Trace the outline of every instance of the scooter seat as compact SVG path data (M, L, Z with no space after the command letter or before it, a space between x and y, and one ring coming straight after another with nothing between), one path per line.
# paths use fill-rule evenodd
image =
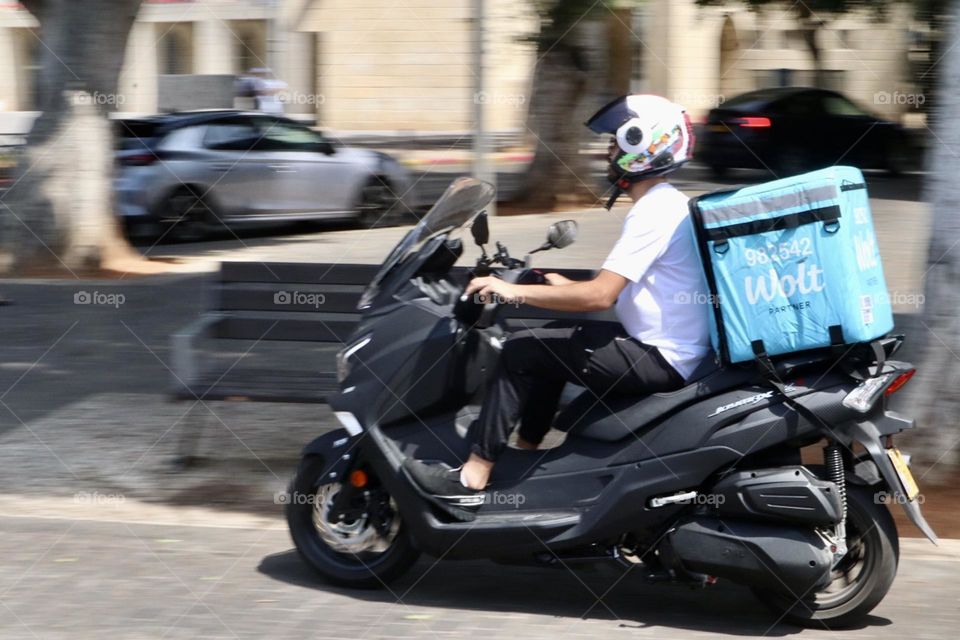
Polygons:
M687 385L677 391L640 396L610 395L600 397L589 389L582 392L565 407L555 421L555 428L580 436L611 442L620 440L652 423L668 416L691 404L727 391L742 385L757 377L757 372L748 368L720 368L708 357L693 373Z

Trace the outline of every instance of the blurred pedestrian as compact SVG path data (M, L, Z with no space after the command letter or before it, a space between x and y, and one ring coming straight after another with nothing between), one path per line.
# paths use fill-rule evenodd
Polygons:
M250 70L251 87L255 103L255 109L269 114L282 115L284 110L281 94L287 90L287 83L274 77L272 70L268 68L255 68Z

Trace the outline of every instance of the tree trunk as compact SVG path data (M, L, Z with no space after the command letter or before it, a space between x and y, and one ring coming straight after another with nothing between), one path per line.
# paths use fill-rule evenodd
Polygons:
M818 88L824 88L826 84L821 52L818 41L819 30L822 25L821 21L816 18L806 4L801 2L797 7L803 40L811 57L813 68L813 85Z
M0 268L12 269L53 266L69 270L106 267L109 262L128 259L136 255L124 239L114 215L112 183L113 171L113 134L106 115L124 101L117 91L127 38L142 0L24 0L23 4L40 22L41 57L37 91L41 113L28 137L27 146L0 211L0 252L6 254Z
M544 31L538 39L537 64L535 68L527 125L535 146L534 157L523 181L517 201L526 206L548 210L555 204L557 196L561 194L583 200L595 201L598 196L590 174L589 159L579 151L589 132L583 125L595 104L588 99L597 80L596 60L600 44L588 28L604 26L584 16L592 6L582 0L558 0L544 21Z
M929 247L925 289L925 304L912 336L924 343L915 381L908 386L912 414L919 427L910 444L922 462L933 466L929 476L942 477L949 471L954 471L960 459L957 450L960 438L957 426L960 413L960 291L960 195L956 184L960 169L960 159L954 150L960 148L960 125L954 116L960 109L960 46L948 50L940 66L936 124L936 136L932 137L927 165L933 170L927 186L933 215L933 225ZM960 35L960 24L954 8L954 18L950 22L950 42L956 42Z
M577 120L578 105L586 94L588 83L584 73L572 60L577 54L565 49L549 51L537 66L534 93L531 101L528 127L533 134L535 145L534 157L525 177L519 201L528 206L550 209L554 205L557 194L589 194L589 165L579 152L583 134L577 129L582 128L582 122Z
M611 99L630 93L631 81L633 76L634 50L634 35L631 29L633 17L633 12L631 8L612 8L607 19L607 60L608 68L606 89Z
M808 26L803 29L803 37L813 64L813 83L816 88L826 88L825 76L822 64L822 55L817 41L818 29L816 26Z

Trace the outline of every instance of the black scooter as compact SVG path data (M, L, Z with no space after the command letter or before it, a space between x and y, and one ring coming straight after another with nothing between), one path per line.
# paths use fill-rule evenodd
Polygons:
M913 523L932 541L936 541L915 500L918 490L903 456L892 446L892 435L914 427L914 421L886 409L886 399L914 373L910 364L890 360L903 338L883 339L881 353L851 354L841 362L817 354L777 362L773 386L756 368L720 368L706 361L683 390L640 397L596 396L585 389L562 409L554 425L567 433L561 445L542 451L508 449L496 465L485 502L473 516L433 500L410 481L401 465L408 456L458 465L467 455L467 434L507 333L497 316L498 306L461 299L470 275L492 273L512 281L535 281L537 274L500 244L492 257L483 251L475 269L454 269L464 247L452 234L469 223L480 249L488 242L484 208L495 195L491 185L466 178L458 180L394 249L362 296L360 324L337 358L341 391L329 401L343 427L310 442L291 486L286 511L292 537L302 558L325 578L342 585L377 588L406 572L421 552L444 558L478 558L568 566L574 561L612 562L636 568L649 580L708 585L721 578L746 585L779 614L796 624L842 626L857 623L880 602L892 584L898 563L898 534L886 503L899 502ZM575 234L574 223L553 225L543 250L571 243ZM803 464L800 449L824 442L822 464Z

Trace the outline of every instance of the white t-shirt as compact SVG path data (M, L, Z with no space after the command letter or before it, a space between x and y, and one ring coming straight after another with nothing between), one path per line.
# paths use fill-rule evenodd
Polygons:
M658 183L636 202L625 218L621 235L602 267L626 278L630 281L618 297L616 311L619 320L631 336L647 345L655 346L680 375L687 379L710 349L708 317L708 290L693 238L686 196L668 183Z

